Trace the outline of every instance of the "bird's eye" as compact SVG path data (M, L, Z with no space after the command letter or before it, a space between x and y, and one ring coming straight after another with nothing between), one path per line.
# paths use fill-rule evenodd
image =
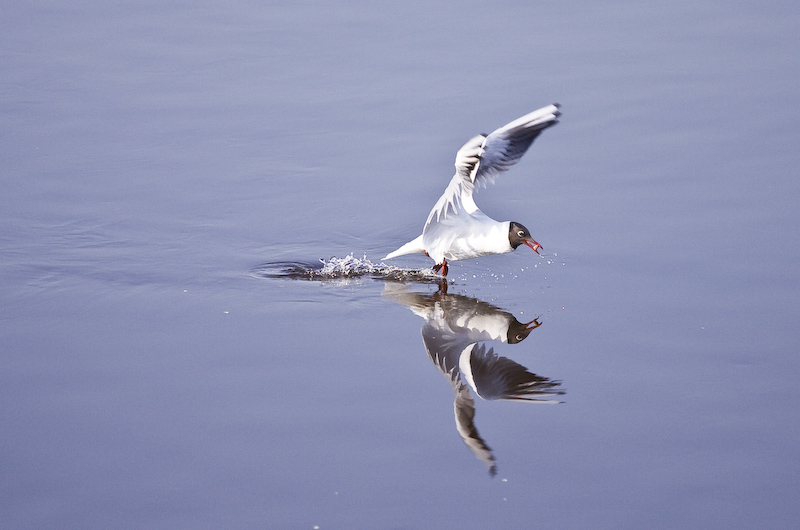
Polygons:
M518 231L518 236L524 236L524 232L522 231Z

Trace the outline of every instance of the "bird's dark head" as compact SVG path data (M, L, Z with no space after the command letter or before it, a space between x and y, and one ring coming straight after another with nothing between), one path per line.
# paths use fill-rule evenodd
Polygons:
M534 240L528 230L522 225L516 222L510 222L509 233L509 242L512 248L515 249L520 245L525 244L528 246L538 254L539 254L538 248L542 248L540 244Z

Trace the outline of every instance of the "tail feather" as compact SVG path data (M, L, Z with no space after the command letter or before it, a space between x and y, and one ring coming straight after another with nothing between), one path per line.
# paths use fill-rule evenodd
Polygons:
M425 250L422 245L422 234L413 240L403 245L396 250L386 255L383 259L390 259L399 256L414 253L425 253Z

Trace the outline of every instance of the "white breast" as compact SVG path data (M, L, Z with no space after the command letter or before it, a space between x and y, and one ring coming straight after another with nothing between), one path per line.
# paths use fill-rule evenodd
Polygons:
M442 231L430 238L429 255L439 262L441 257L454 261L475 258L489 254L504 254L513 250L508 240L508 222L501 223L481 214L478 218L469 216L469 223L463 217L459 219L458 226L452 226L446 231Z

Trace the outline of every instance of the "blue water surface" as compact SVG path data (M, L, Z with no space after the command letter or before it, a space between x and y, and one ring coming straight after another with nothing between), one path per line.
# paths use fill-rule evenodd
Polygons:
M241 2L9 2L0 21L0 176L0 465L0 525L4 528L593 528L797 528L800 475L799 307L800 167L799 9L791 2L560 2L547 5L527 2ZM453 172L454 153L463 142L551 102L562 103L562 121L540 137L520 163L475 198L487 215L524 223L545 249L452 263L446 292L424 271L433 263L419 254L381 263L381 257L416 235Z

